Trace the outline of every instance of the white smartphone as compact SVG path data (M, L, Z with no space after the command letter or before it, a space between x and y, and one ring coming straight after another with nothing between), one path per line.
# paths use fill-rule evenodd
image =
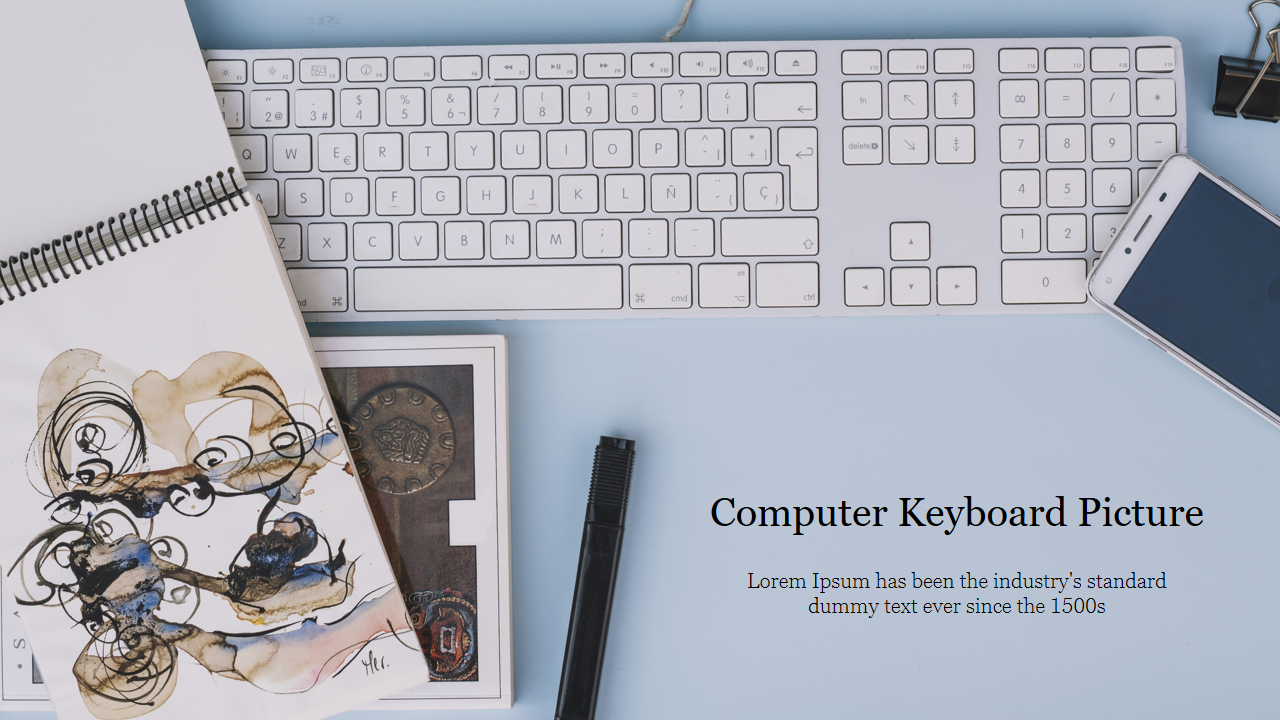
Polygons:
M1280 425L1280 220L1238 189L1186 155L1176 155L1166 159L1096 267L1089 281L1090 296L1109 312L1273 422Z

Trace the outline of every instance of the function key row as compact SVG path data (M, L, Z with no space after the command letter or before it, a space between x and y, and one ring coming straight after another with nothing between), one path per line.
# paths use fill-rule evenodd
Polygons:
M1035 48L1006 48L999 51L999 71L1006 74L1025 74L1040 72L1040 51ZM1077 73L1085 71L1086 51L1082 48L1049 48L1044 51L1044 69L1050 73ZM888 51L888 74L924 74L929 72L929 51L922 49L897 49ZM842 73L846 75L879 75L884 68L882 50L847 50L842 53ZM974 52L970 49L938 49L933 52L933 70L935 74L971 74L974 70ZM1096 73L1127 72L1131 69L1129 48L1112 48L1094 48L1089 51L1089 69ZM1176 55L1174 49L1166 46L1138 48L1135 53L1138 71L1167 73L1176 70Z
M632 78L671 78L676 72L683 77L718 77L724 72L731 76L753 77L769 75L771 53L764 51L733 51L723 56L718 52L683 52L676 55L664 52L633 53L630 57ZM585 78L605 79L626 77L627 55L622 53L587 53L580 58L575 54L545 54L536 56L532 69L538 79L575 79L581 74ZM435 58L430 56L394 57L389 71L386 57L353 57L344 61L347 82L384 82L391 78L398 82L437 80ZM446 81L477 81L485 78L485 58L478 55L440 57L439 79ZM341 81L343 61L337 58L307 58L299 61L296 79L303 83L336 83ZM775 75L783 76L811 76L817 73L817 56L814 50L772 52ZM488 78L494 80L530 80L531 64L528 55L492 55L487 58ZM289 84L295 81L294 60L285 58L253 60L252 79L255 84ZM248 60L209 60L206 68L213 84L245 84L248 80Z

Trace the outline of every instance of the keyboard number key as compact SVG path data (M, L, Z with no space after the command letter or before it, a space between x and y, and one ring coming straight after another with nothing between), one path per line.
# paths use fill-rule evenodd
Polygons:
M1056 124L1045 126L1045 152L1046 160L1050 162L1082 162L1086 159L1085 142L1085 126L1081 124Z
M255 90L250 93L250 109L249 114L251 126L264 128L285 127L289 126L289 105L288 90Z
M1132 158L1131 136L1131 125L1123 123L1101 124L1092 125L1092 149L1093 159L1098 162L1127 162Z
M424 88L408 87L388 88L386 95L386 117L387 125L396 126L420 126L425 124L425 111L426 101Z
M1087 297L1086 290L1087 265L1085 259L1056 259L1052 260L1006 260L1002 262L1002 301L1006 304L1047 304L1084 303Z
M1040 206L1040 176L1038 170L1003 170L1000 175L1001 195L1001 206L1007 208L1034 208Z
M333 91L329 89L308 89L295 91L295 99L297 110L296 123L297 127L332 127L334 123L334 98Z
M1005 253L1035 253L1041 250L1041 216L1033 214L1028 215L1004 215L1001 219L1001 250Z
M615 85L615 116L618 122L624 123L641 122L653 122L655 118L655 89L653 85L647 84L637 84L633 85Z
M340 99L341 124L348 127L375 126L379 125L379 105L378 90L370 88L350 89L341 90Z
M1029 163L1040 162L1040 142L1039 127L1035 125L1003 125L1000 130L1000 155L1002 163Z
M223 118L225 127L231 129L244 128L244 94L239 91L215 91L215 97Z
M1097 214L1093 216L1094 250L1098 252L1104 252L1114 240L1127 215L1123 213L1115 214L1110 213L1106 214Z
M1083 252L1087 250L1087 223L1086 216L1082 214L1053 214L1048 216L1047 223L1047 249L1051 252Z
M1054 169L1046 171L1045 177L1046 183L1046 205L1050 207L1084 207L1086 199L1086 174L1084 169Z
M1093 171L1093 204L1097 207L1126 207L1132 204L1132 175L1129 168L1115 168L1113 169L1097 169Z
M466 87L436 87L431 90L431 104L432 124L437 126L460 125L470 124L471 98L471 89Z
M499 86L497 87L483 87L477 88L477 119L479 124L486 125L492 124L501 125L515 124L517 120L516 99L516 89L511 86Z

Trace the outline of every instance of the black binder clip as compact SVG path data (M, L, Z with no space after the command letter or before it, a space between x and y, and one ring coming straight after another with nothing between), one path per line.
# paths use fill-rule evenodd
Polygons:
M1255 7L1264 4L1272 4L1280 7L1280 0L1255 0L1249 7L1249 15L1256 29L1255 38L1248 59L1220 56L1217 77L1217 89L1213 112L1218 115L1233 117L1240 115L1248 119L1276 122L1280 119L1280 25L1266 33L1266 38L1271 51L1261 65L1254 58L1263 32L1255 13Z

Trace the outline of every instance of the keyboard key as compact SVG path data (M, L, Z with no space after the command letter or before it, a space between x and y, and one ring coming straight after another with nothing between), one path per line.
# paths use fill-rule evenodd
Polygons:
M285 215L293 217L312 217L324 215L324 181L320 179L289 179L284 182L284 209Z
M250 126L257 128L287 127L289 123L289 94L287 90L255 90L250 92L250 106L249 110Z
M480 215L503 214L507 211L506 198L506 179L501 176L472 176L467 179L467 212L472 215Z
M537 221L536 226L536 238L537 256L541 259L566 259L576 257L576 223L571 220L560 220L556 221Z
M847 268L844 275L845 287L845 305L850 306L882 306L884 302L884 270L880 268Z
M938 81L934 83L935 98L934 102L935 116L940 119L974 118L974 82L967 80L953 80L951 81Z
M435 65L434 58L429 56L407 56L405 57L396 57L393 62L393 70L394 78L397 82L430 81L435 79Z
M675 221L675 255L682 257L711 257L714 253L714 220L707 218L682 218Z
M530 236L529 223L525 221L493 221L490 227L491 246L490 253L494 259L528 259L530 255Z
M1058 118L1065 117L1083 117L1085 113L1085 88L1084 81L1080 79L1053 79L1045 81L1045 116Z
M438 126L465 125L470 123L471 113L471 89L466 87L434 87L431 91L431 102L432 124Z
M444 132L421 132L409 134L409 165L411 170L419 171L426 170L443 170L448 168L449 158L448 134ZM537 157L536 136L532 154ZM354 142L352 142L352 153L354 153Z
M458 215L461 211L461 186L460 179L456 177L423 177L421 181L421 212L425 215Z
M925 74L928 69L928 52L924 50L890 50L888 54L889 74Z
M561 175L559 181L560 213L594 213L599 211L599 184L598 177L594 175Z
M332 127L334 123L334 98L333 91L329 89L299 89L294 94L297 110L295 123L299 128L314 127Z
M346 233L346 223L310 223L307 228L308 250L308 258L312 261L341 261L347 258Z
M890 275L891 285L890 296L892 304L898 306L921 306L928 305L931 299L930 276L929 269L925 267L896 267L891 269Z
M569 114L570 122L578 124L593 123L604 123L609 121L609 85L575 85L570 87L569 94Z
M819 302L819 265L815 263L763 263L756 264L756 302L759 307L816 307Z
M882 90L881 83L877 81L849 81L842 84L842 114L845 120L876 120L882 118Z
M679 57L680 75L684 77L714 77L720 75L720 56L718 52L682 52Z
M769 63L768 58L768 52L744 51L727 53L727 73L731 76L763 76L768 74Z
M575 168L586 168L586 132L581 130L565 130L563 131L549 131L546 136L547 148L547 166L554 169Z
M617 258L622 256L622 224L620 220L614 219L584 220L582 224L582 253L584 258Z
M977 303L976 267L941 267L936 270L937 288L937 301L939 305L973 305Z
M1082 214L1050 214L1047 219L1047 249L1051 252L1083 252L1087 250L1087 217Z
M638 78L653 78L672 77L674 64L671 53L636 53L632 55L632 76Z
M880 74L882 57L880 50L847 50L842 52L842 73L846 75L873 75Z
M552 212L552 181L550 176L517 176L512 179L513 212L517 214L548 214Z
M583 72L585 78L624 78L626 61L625 55L618 53L610 53L608 54L586 54L583 59Z
M1045 157L1048 162L1082 162L1086 159L1085 142L1085 127L1081 124L1056 124L1045 126Z
M778 133L778 163L790 168L790 199L791 209L803 211L818 209L818 134L816 128L779 128Z
M577 56L572 54L555 54L553 55L537 55L536 60L536 74L539 79L571 79L577 77Z
M1045 63L1046 71L1050 73L1078 73L1084 71L1084 52L1082 48L1050 48L1045 50Z
M934 65L936 74L968 74L973 72L974 63L973 49L939 49L934 52Z
M1039 170L1002 170L1000 175L1001 195L1001 206L1007 208L1034 208L1040 206L1039 180Z
M743 206L746 211L778 211L783 210L783 173L746 173L743 177Z
M517 120L516 101L516 89L511 86L499 86L497 87L479 87L476 92L477 102L476 110L478 123L482 125L506 125L515 124Z
M254 82L258 84L285 84L293 82L293 61L289 59L263 59L265 60L254 60L253 67Z
M436 260L438 256L438 224L434 222L401 222L399 226L399 255L402 260Z
M699 266L698 298L700 308L744 308L750 305L750 268L749 264L729 263L704 263Z
M302 59L299 64L299 80L304 83L334 83L340 81L340 73L341 61L336 58L326 58L322 59Z
M243 60L210 60L206 63L207 71L212 84L244 84L247 80L247 63Z
M899 222L890 224L890 256L893 261L921 261L928 260L930 256L930 225L926 222Z
M302 257L301 224L273 224L272 229L277 243L277 247L282 259L287 262L292 261L300 261Z
M893 119L923 119L929 116L928 90L928 83L924 81L893 81L888 84L888 99L889 117Z
M780 76L804 76L815 75L817 70L817 57L815 51L778 51L775 55L775 73Z
M488 62L490 78L497 80L517 80L528 79L530 74L530 61L528 55L491 55Z
M632 264L629 269L630 293L630 306L635 309L656 309L687 308L692 306L692 267L686 264L658 265Z
M1040 140L1040 128L1035 125L1005 125L1000 127L1000 158L1003 163L1030 163L1039 162L1040 158L1039 144Z
M1002 301L1006 304L1044 304L1083 303L1087 300L1086 285L1087 265L1085 259L1059 259L1055 260L1002 260Z
M637 219L628 221L628 253L631 258L656 258L669 256L668 222L663 219Z
M353 243L353 255L356 261L380 261L391 260L393 256L392 239L392 224L387 222L378 222L374 223L354 223L352 237Z
M862 126L858 127L846 127L843 131L843 159L845 164L856 165L874 165L883 163L883 130L878 126Z
M379 95L377 90L372 88L356 89L341 89L340 100L341 124L346 127L375 126L379 125Z
M398 133L368 133L363 136L364 166L367 171L399 171L403 168L402 151L402 136Z
M889 128L889 163L894 164L926 164L929 159L929 128L925 126L894 126Z
M455 168L462 170L486 170L493 169L495 162L494 136L492 132L484 131L476 132L458 132L454 134L455 156ZM376 135L371 133L366 135L366 165L369 161L369 138Z
M426 101L424 88L401 88L389 88L386 94L386 124L393 126L420 126L425 124ZM512 113L514 116L514 98L512 98ZM496 89L488 88L491 92ZM500 88L506 90L511 88Z
M708 95L707 110L709 120L719 122L739 122L747 120L747 85L743 83L712 83L707 86Z
M444 227L444 253L446 260L475 260L484 258L484 226L483 222L467 221L461 222L445 222Z
M727 257L750 256L818 255L818 220L812 217L764 218L731 218L721 219L721 254Z
M1127 215L1123 213L1117 214L1097 214L1093 216L1094 250L1098 252L1104 252L1109 246L1116 236Z
M215 97L222 115L225 127L229 129L238 129L244 127L244 94L239 91L215 91Z
M263 172L267 171L266 135L231 135L230 139L242 172L249 173Z
M561 86L554 85L550 86L524 86L524 123L529 124L557 124L563 122L563 92Z
M1035 253L1041 250L1041 216L1034 215L1004 215L1001 219L1001 251L1007 253Z
M719 128L686 129L686 164L693 167L723 166L724 162L724 130Z
M1136 64L1138 72L1173 72L1176 68L1176 55L1173 47L1150 47L1138 48L1136 52Z
M1093 158L1095 162L1126 162L1132 159L1131 130L1130 124L1096 124L1092 126L1092 136Z
M483 76L483 59L479 56L446 56L441 58L440 65L440 71L441 79L447 81L465 81L480 80Z
M1034 48L1001 49L999 53L999 68L1001 73L1036 73L1039 69L1038 50Z
M372 57L356 58L347 59L347 80L351 82L384 82L387 78L387 59L382 57Z
M303 312L341 312L347 310L348 305L346 275L346 269L334 268L332 269L288 269L287 274L294 291L299 308Z
M788 82L770 83L762 82L754 84L755 102L755 120L760 121L808 121L815 120L817 116L817 84L812 82Z
M651 174L650 202L652 209L656 212L688 212L691 208L691 183L689 174Z
M694 83L670 83L662 85L662 117L664 122L695 122L701 120L701 85Z
M1123 117L1131 115L1130 92L1130 86L1129 79L1094 79L1091 84L1092 100L1092 114L1096 117Z
M415 179L406 177L388 178L380 177L375 179L375 212L381 216L413 215L416 210L414 188L415 190Z
M733 128L731 140L732 150L732 163L737 166L761 166L770 164L770 133L768 128Z
M278 172L308 172L312 169L311 154L311 136L298 134L276 134L273 139L273 171Z
M697 180L698 194L697 206L700 212L730 212L737 209L737 176L732 173L704 173L699 175Z
M970 125L962 125L950 126L938 125L935 130L935 161L941 164L958 164L973 163L975 159L975 127Z
M1137 152L1139 161L1160 162L1177 151L1177 125L1170 123L1143 123L1138 125L1137 138Z
M1093 204L1097 207L1126 207L1132 204L1132 176L1129 168L1115 168L1113 169L1097 169L1093 171Z
M330 181L330 214L334 216L363 216L369 214L369 178L337 178Z
M1142 116L1172 116L1176 114L1177 107L1176 100L1176 84L1172 78L1143 78L1136 81L1137 94L1137 115Z
M263 207L268 217L275 217L279 215L279 185L277 180L273 179L247 180L246 189L249 195L257 200Z
M1046 206L1051 207L1084 207L1086 200L1086 174L1084 169L1052 169L1045 172L1046 189Z
M1000 108L1000 117L1005 118L1033 118L1039 116L1038 85L1038 80L1001 80L999 86Z
M622 129L618 130L595 130L592 134L592 161L595 168L623 168L632 166L632 134L630 130Z
M528 310L618 309L622 307L622 267L617 265L544 266L362 268L355 270L355 308L361 311Z
M644 129L639 132L640 163L641 167L676 167L679 163L679 132L674 129ZM768 129L757 129L762 136L766 151L769 143ZM767 159L761 164L769 164Z
M615 117L619 123L638 122L645 123L655 121L655 87L649 84L625 85L615 85Z
M1090 53L1090 67L1093 72L1126 72L1130 69L1128 48L1093 48Z

